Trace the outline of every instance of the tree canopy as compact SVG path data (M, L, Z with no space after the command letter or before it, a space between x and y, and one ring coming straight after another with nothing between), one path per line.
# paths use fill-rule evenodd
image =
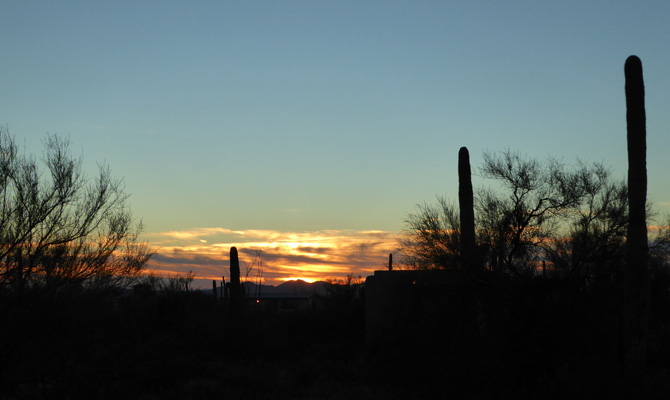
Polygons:
M70 152L68 139L54 135L47 135L43 141L44 153L40 161L34 156L21 154L7 127L0 127L0 260L0 285L20 293L27 287L40 287L57 288L68 286L95 288L117 287L129 283L128 278L138 276L152 255L146 244L138 240L143 224L133 221L122 180L113 178L108 166L100 164L95 178L89 178L82 170L82 158L74 158Z
M514 275L535 274L543 267L555 274L589 280L618 272L621 266L628 223L628 209L627 186L625 180L613 178L611 170L600 163L588 164L580 161L571 166L557 159L538 160L510 150L497 153L485 153L483 166L479 170L479 175L497 184L497 187L481 187L475 190L474 204L478 260L482 260L486 269L497 273ZM421 269L462 269L465 264L459 240L460 232L459 209L443 197L439 197L436 205L422 204L406 219L404 234L400 242L405 267ZM660 229L652 239L653 248L662 249L667 247L668 229ZM667 253L660 258L667 259Z

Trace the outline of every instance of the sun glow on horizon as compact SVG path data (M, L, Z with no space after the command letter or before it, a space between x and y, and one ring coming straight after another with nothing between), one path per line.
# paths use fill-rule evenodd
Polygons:
M381 267L387 261L389 252L394 252L397 247L396 233L373 230L358 231L350 230L329 230L310 232L286 232L267 230L235 230L223 228L195 228L188 231L177 231L149 234L149 245L157 251L151 262L151 268L159 272L168 274L194 272L197 280L204 281L209 278L209 286L213 280L229 279L229 251L232 246L238 249L242 276L255 281L258 273L256 266L259 254L263 267L262 279L266 284L277 285L287 281L299 279L309 283L331 279L341 279L351 274L364 276Z
M282 283L283 282L298 281L303 281L309 283L313 283L318 281L321 279L310 278L306 277L302 276L304 277L289 277L281 278Z

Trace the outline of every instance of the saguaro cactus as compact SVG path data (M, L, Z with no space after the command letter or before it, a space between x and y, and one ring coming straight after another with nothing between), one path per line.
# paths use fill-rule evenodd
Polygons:
M391 271L393 270L393 258L392 253L389 253L388 270Z
M238 252L236 247L231 247L230 252L230 284L231 306L234 311L238 311L241 305L242 297L241 287L240 282L240 269L239 265Z
M461 147L459 151L458 158L459 190L460 230L460 238L461 250L464 262L464 266L472 272L474 272L477 265L476 255L473 192L471 177L471 170L469 160L469 153L467 147Z
M625 62L625 85L627 116L628 178L629 219L627 235L624 277L624 372L626 379L630 382L638 379L646 367L647 339L649 312L649 274L647 262L648 252L646 217L646 200L647 184L646 161L646 120L644 98L644 86L641 60L636 56L630 56Z

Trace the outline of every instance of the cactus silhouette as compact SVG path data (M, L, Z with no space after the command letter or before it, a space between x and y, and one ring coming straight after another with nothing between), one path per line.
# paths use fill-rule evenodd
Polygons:
M461 147L458 154L459 195L460 221L460 244L465 268L474 273L477 264L476 255L474 215L474 208L473 191L471 179L471 171L469 159L469 153L467 147Z
M242 294L240 280L240 269L239 265L238 252L236 247L231 247L230 252L230 288L231 306L234 312L236 312L240 310L242 299Z
M641 60L636 56L629 56L625 64L625 87L627 114L628 180L629 220L627 235L624 279L624 374L629 384L637 380L644 371L646 365L647 337L649 313L649 273L647 264L648 250L646 218L646 201L647 183L646 160L646 120L644 99L645 95Z
M392 253L389 253L389 259L388 266L388 270L391 271L393 270L393 258Z

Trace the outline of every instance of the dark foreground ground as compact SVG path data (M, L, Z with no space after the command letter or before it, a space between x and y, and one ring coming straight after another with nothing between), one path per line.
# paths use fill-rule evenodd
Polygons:
M650 370L641 386L627 387L619 377L617 301L602 301L604 294L569 293L541 283L500 291L493 297L468 298L474 305L488 311L473 320L466 311L472 307L453 299L427 311L383 338L365 342L364 295L357 299L345 288L320 297L313 308L301 310L259 310L250 303L241 315L234 317L226 305L201 292L159 293L144 297L127 296L120 299L89 293L29 293L20 300L7 295L2 298L0 332L0 399L11 399L462 399L667 398L670 393L670 354L668 313L664 297L656 298L650 340Z

